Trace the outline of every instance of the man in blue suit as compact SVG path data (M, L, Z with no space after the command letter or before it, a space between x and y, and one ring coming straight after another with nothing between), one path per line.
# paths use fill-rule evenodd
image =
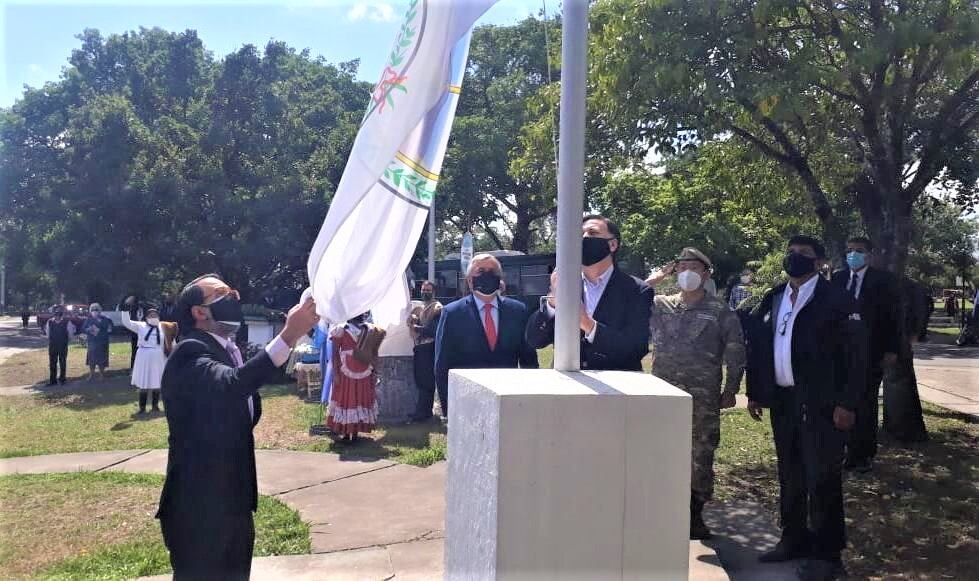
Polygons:
M503 272L500 262L490 254L478 254L471 260L467 273L467 282L472 294L445 306L436 333L436 382L441 402L447 402L448 374L450 369L474 368L538 368L537 352L525 340L525 330L529 315L527 307L519 301L500 296ZM442 414L449 414L446 408Z

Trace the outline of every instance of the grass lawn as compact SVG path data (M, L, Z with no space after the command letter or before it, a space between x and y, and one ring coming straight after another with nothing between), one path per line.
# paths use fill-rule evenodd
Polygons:
M37 395L0 397L0 457L8 457L73 452L152 448L166 448L168 432L165 416L161 415L137 416L137 392L123 379L115 378L100 382L78 384L69 390ZM258 448L346 453L355 456L384 458L422 466L444 459L446 443L444 428L437 423L413 426L381 427L354 446L335 446L329 438L309 435L309 426L322 422L320 405L306 403L296 396L293 385L263 387L263 417L254 431Z
M10 387L46 383L49 378L49 362L47 348L19 352L0 364L0 387ZM129 337L113 337L110 346L110 356L107 377L121 378L125 376L127 382L131 372L130 364L131 350ZM89 370L85 364L86 347L76 341L70 345L67 360L67 379L71 381L86 378Z
M928 442L903 448L883 435L874 474L848 477L844 487L848 528L849 546L846 556L849 571L856 578L979 579L979 457L976 452L979 441L979 423L974 418L923 403L926 422L931 438ZM723 412L721 445L716 456L716 499L751 498L777 512L778 489L770 424L751 420L744 409Z
M157 521L153 518L163 479L158 476L106 472L39 475L0 476L0 579L131 579L138 576L162 574L171 571ZM256 517L255 556L305 554L310 552L309 526L300 520L297 513L277 500L261 496Z

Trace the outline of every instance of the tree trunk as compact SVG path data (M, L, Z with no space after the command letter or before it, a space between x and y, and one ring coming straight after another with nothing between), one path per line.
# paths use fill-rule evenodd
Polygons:
M531 231L532 221L529 214L529 210L522 208L518 205L517 219L513 228L512 245L512 249L529 254L529 250L531 241Z

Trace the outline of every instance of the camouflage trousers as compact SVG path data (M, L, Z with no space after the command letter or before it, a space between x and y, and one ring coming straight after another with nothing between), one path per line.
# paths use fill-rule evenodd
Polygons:
M710 386L707 390L701 386L693 387L677 383L672 383L678 388L691 395L693 399L691 449L692 447L691 484L692 497L701 502L706 502L712 499L714 488L714 455L720 441L720 386Z

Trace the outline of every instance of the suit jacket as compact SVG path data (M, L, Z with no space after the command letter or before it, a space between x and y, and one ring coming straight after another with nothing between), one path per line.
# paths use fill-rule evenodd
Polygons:
M857 302L860 314L869 335L869 366L879 366L884 353L899 353L902 329L902 299L897 279L891 273L871 267L867 267ZM849 294L847 290L850 281L851 273L848 269L835 272L832 278L833 284Z
M748 340L747 391L748 398L765 406L771 406L778 389L795 389L804 391L804 400L810 408L830 412L836 405L853 410L866 388L867 343L865 330L853 299L838 287L820 277L810 301L797 311L792 338L792 369L796 386L789 388L777 386L775 378L774 340L779 324L778 315L783 293L788 284L783 283L770 290L747 318L746 336Z
M648 353L650 338L650 318L654 291L643 282L615 268L593 314L597 327L593 342L588 342L581 332L581 369L602 370L642 370L641 360ZM535 348L541 348L554 342L554 319L546 312L537 309L531 316L526 331L528 343Z
M257 490L253 430L261 415L261 400L256 390L274 375L276 368L264 349L239 368L235 368L226 350L209 334L195 329L185 334L169 358L164 370L161 387L169 430L169 451L165 483L161 496L157 518L192 515L196 518L246 513L257 509ZM252 396L255 414L251 418L247 403L247 396Z
M496 349L490 350L485 334L477 299L471 294L443 307L436 332L436 380L439 390L448 387L448 373L450 369L471 368L517 368L538 368L537 351L526 341L524 332L528 319L528 309L522 302L500 296L499 318Z

